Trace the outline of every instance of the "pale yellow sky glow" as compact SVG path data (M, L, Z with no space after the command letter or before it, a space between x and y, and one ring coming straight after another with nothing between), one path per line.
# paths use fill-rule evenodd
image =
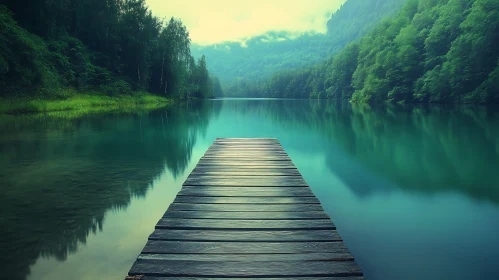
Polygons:
M326 24L332 13L338 9L346 0L145 0L155 16L168 19L172 17L180 18L189 30L193 44L211 44L226 41L237 41L270 31L306 32L312 31L325 33L326 29Z

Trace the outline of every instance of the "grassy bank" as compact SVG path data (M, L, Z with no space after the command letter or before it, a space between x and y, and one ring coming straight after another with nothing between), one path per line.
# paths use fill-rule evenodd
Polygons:
M120 109L131 109L144 106L153 107L160 107L168 104L172 101L166 98L142 92L129 95L109 96L96 92L81 93L69 91L65 91L64 95L58 95L58 97L28 97L0 98L0 113L7 114L34 113L68 111L77 110L82 112L105 111L110 111Z

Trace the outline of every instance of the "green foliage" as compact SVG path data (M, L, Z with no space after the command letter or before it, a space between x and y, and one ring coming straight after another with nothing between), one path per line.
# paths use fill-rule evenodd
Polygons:
M45 74L48 70L44 63L47 59L48 55L48 51L46 46L42 39L27 32L18 26L13 19L10 11L5 6L0 6L0 96L5 96L9 91L24 89L30 90L37 85L43 83L44 77L49 76Z
M0 96L11 95L18 95L23 91L50 94L58 87L70 87L82 90L95 90L102 91L111 96L123 94L128 95L133 91L143 90L167 97L203 97L212 95L213 87L204 60L190 66L189 62L193 59L190 53L190 41L189 34L181 21L173 18L166 23L153 16L146 4L145 0L79 0L29 1L31 5L27 5L21 1L5 0L6 6L0 6L0 85L2 89ZM196 84L190 84L196 79Z
M352 84L352 76L357 66L357 60L359 52L359 44L354 43L347 46L343 51L338 54L332 62L330 76L327 80L326 97L331 98L335 98L350 99L354 91Z
M211 77L211 79L213 86L213 96L216 97L222 97L224 94L224 92L220 83L220 80L216 77Z
M348 46L335 56L319 65L298 71L277 73L275 76L293 88L295 97L301 97L303 89L309 91L309 97L314 98L322 97L348 99L355 102L439 102L480 103L499 102L498 84L499 36L499 0L410 0L402 10L395 16L385 19L358 42ZM325 81L324 87L316 86L311 88L311 81ZM287 86L279 84L274 88L280 91ZM275 84L272 77L267 84Z
M62 99L39 98L27 97L12 97L4 99L0 99L0 113L8 114L29 113L54 112L69 111L78 111L74 114L80 115L84 113L97 112L113 111L117 109L127 109L141 105L145 105L155 107L164 106L171 101L163 97L150 94L137 92L129 95L120 94L115 96L109 96L103 95L98 92L83 93L67 88L57 90L57 95L65 97Z
M288 32L269 32L258 36L247 39L244 43L240 42L227 42L214 45L206 46L193 45L191 49L194 57L200 57L204 54L207 58L210 67L210 71L219 77L223 86L228 90L233 91L237 79L241 78L251 82L270 77L274 73L281 70L296 69L318 63L328 55L333 49L328 36L321 34L303 34L297 37L296 35ZM341 47L336 47L336 52Z
M102 85L106 85L110 84L113 78L111 72L105 68L96 65L91 62L95 60L84 44L75 38L66 35L52 41L48 41L48 47L51 52L50 61L53 66L63 79L65 86L71 86L80 89L86 89Z
M496 68L491 72L486 80L468 96L472 100L479 100L480 103L499 103L499 59Z
M333 14L327 24L328 36L334 39L335 42L342 42L343 45L358 39L371 30L377 22L379 22L382 18L393 14L403 7L403 6L406 1L402 0L350 0L345 2L337 12Z
M112 83L108 84L107 84L101 87L101 91L105 93L106 95L110 96L127 95L131 95L132 93L132 89L130 85L126 82L122 80L118 80Z
M277 72L310 67L322 61L329 56L340 51L348 44L358 39L374 26L384 16L392 14L399 10L406 0L349 0L332 16L327 25L327 34L313 33L295 34L288 32L270 32L257 36L245 39L241 42L228 42L207 46L192 45L192 52L195 57L200 57L204 54L207 58L210 72L218 76L228 96L254 95L256 88L262 87L261 83Z

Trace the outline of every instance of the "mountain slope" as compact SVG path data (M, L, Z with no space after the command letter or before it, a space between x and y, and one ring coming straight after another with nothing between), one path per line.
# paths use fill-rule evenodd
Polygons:
M327 23L327 35L335 42L344 46L350 42L360 38L369 31L383 18L394 14L400 10L407 1L403 0L390 0L364 1L366 0L358 1L351 0L344 3L338 11L332 15L331 19Z
M396 16L385 19L357 43L352 43L334 57L314 67L295 71L278 73L257 89L263 96L276 97L313 97L346 99L356 102L377 102L381 101L404 102L488 103L499 103L499 13L499 0L410 0Z
M195 58L205 54L208 63L210 72L219 78L228 95L239 95L244 94L248 87L258 81L264 80L276 72L289 69L297 69L317 64L325 58L338 52L347 44L363 35L375 25L382 17L395 13L403 4L406 0L348 0L340 9L333 14L327 25L328 29L327 34L311 33L298 35L288 32L270 32L248 39L244 42L228 42L207 46L191 45L191 52Z

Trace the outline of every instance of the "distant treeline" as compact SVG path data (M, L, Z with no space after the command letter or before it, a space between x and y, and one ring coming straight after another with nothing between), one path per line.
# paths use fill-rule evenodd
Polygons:
M338 54L318 65L300 70L284 71L274 74L268 81L248 85L244 95L270 97L326 98L344 99L359 102L389 101L396 102L439 102L484 103L499 102L499 0L410 0L397 15L385 19L359 41L348 45Z
M0 0L0 15L0 96L39 93L53 95L54 89L65 87L104 92L110 95L131 93L133 91L148 91L162 96L182 98L212 96L217 85L217 80L209 77L204 56L196 62L190 53L190 40L188 32L180 20L173 18L166 22L154 17L143 0L66 0L36 1Z

